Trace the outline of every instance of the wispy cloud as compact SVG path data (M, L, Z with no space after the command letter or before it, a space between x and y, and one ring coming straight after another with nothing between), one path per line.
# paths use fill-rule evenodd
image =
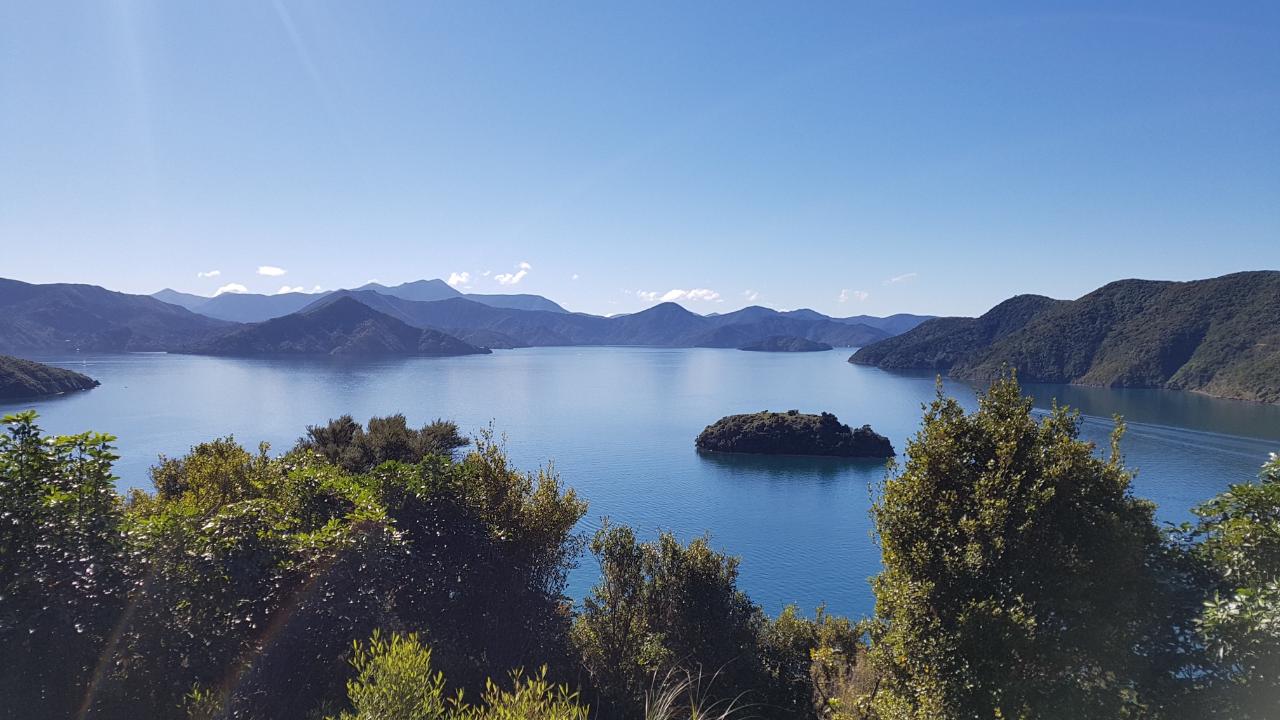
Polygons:
M884 285L900 284L913 280L918 276L918 272L911 272L892 277L884 281Z
M571 276L571 280L575 281L579 279L579 274L574 272Z
M519 283L528 273L532 268L528 262L520 262L516 273L504 273L493 276L498 283L504 285L514 285Z
M742 292L742 296L749 302L755 302L759 297L760 293L758 291L749 289Z
M861 302L866 300L869 296L868 291L858 290L842 289L837 299L839 303L844 303L853 300Z
M713 290L704 288L696 288L691 290L673 289L663 293L656 291L636 291L636 295L647 302L670 302L681 300L716 302L723 302L719 293Z
M282 268L274 266L265 265L263 266L259 266L257 270L257 274L262 276L275 277L283 276L287 271Z
M247 293L248 289L244 285L237 283L229 283L218 288L213 295L216 296L226 293Z
M301 293L305 291L305 287L299 286L291 287L287 285L283 285L275 294Z
M216 269L208 271L202 271L197 273L197 278L213 278L217 277L221 275L221 271Z
M451 286L455 287L463 286L470 282L471 276L469 272L464 271L462 272L451 272L446 282Z

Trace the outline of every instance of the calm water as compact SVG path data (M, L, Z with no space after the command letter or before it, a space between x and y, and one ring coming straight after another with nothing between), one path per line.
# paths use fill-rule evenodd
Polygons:
M265 440L283 451L308 425L345 413L361 418L403 411L412 422L451 417L469 432L491 423L508 437L508 450L519 465L531 469L548 460L591 504L583 529L595 530L603 516L633 525L647 538L666 528L685 538L709 532L715 546L741 556L742 586L771 612L791 601L809 609L824 600L834 612L868 614L874 603L866 581L878 569L878 552L869 535L869 485L885 474L881 463L814 459L704 457L694 452L693 439L704 426L726 414L764 410L832 411L849 424L869 423L901 449L918 426L922 405L935 393L933 376L896 374L846 363L848 352L775 354L706 349L599 348L541 348L459 358L362 361L213 358L151 354L41 358L89 374L103 382L95 391L33 403L0 405L1 413L35 406L47 431L65 433L94 429L116 434L122 458L117 467L121 487L149 487L147 470L159 454L180 454L199 441L230 434L249 446ZM1280 407L1216 400L1184 393L1030 386L1040 407L1056 398L1085 412L1084 435L1105 445L1113 414L1124 414L1130 426L1123 447L1129 465L1137 469L1136 492L1158 502L1162 520L1184 521L1190 507L1231 483L1252 479L1269 451L1280 449ZM587 559L571 579L571 593L581 597L595 581L596 568ZM945 389L971 407L974 391L963 384L948 382Z

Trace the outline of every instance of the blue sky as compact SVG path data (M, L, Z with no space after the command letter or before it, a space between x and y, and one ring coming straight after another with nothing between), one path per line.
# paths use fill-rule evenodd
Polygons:
M0 10L0 275L34 282L77 281L142 293L166 286L207 294L232 283L256 292L451 277L474 292L540 292L577 311L632 312L668 296L699 312L723 311L751 303L843 314L909 312L971 315L1021 291L1071 298L1120 277L1187 279L1280 266L1280 3L780 3L196 2L164 2L6 3Z

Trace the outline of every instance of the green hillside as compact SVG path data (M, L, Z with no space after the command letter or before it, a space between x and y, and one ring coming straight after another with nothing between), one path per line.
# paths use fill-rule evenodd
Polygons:
M1111 283L1074 301L1049 301L1027 306L1020 323L1007 323L1005 332L990 330L1010 315L1006 306L1029 296L1012 299L977 319L946 318L930 321L905 334L862 349L850 361L897 369L915 368L947 371L954 377L979 380L997 378L1005 367L1015 369L1023 381L1070 383L1114 387L1148 387L1195 391L1222 397L1280 403L1280 271L1258 271L1188 282L1125 280Z

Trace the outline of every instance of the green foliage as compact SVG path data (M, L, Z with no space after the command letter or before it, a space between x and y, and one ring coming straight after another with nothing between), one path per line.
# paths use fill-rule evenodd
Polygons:
M355 642L351 662L357 675L346 683L348 699L355 712L342 712L338 720L433 720L451 716L451 702L446 693L443 673L432 669L430 648L421 645L416 634L394 635L387 641L375 630L368 644Z
M872 509L885 565L874 583L878 616L857 624L819 610L811 620L791 606L771 620L737 586L738 560L713 549L705 537L683 545L668 533L641 543L631 529L606 522L589 544L601 567L601 579L576 616L563 588L584 542L574 531L587 506L549 467L527 474L511 467L501 443L486 431L464 458L450 456L461 440L451 422L409 431L402 416L372 420L367 430L346 417L313 429L299 447L280 457L219 438L153 467L154 494L135 491L125 501L114 490L112 438L101 434L45 437L31 412L5 418L0 454L0 717L189 718L441 718L447 720L587 720L591 712L559 679L581 680L601 717L658 719L731 717L928 718L1271 718L1280 692L1280 457L1264 465L1261 482L1237 485L1198 508L1199 522L1174 536L1156 530L1150 504L1134 499L1116 448L1103 460L1078 435L1078 418L1060 407L1038 421L1013 380L1003 380L982 396L974 414L938 395L901 469L887 478ZM542 667L495 684L494 669Z
M1154 679L1167 639L1168 602L1156 571L1165 553L1149 504L1131 497L1130 480L1114 445L1110 460L1095 458L1091 444L1078 440L1078 417L1059 407L1038 423L1014 379L1001 380L979 399L979 410L969 415L953 400L939 396L926 411L922 430L910 443L902 472L886 479L872 511L883 554L883 570L873 581L879 627L874 631L873 657L886 678L875 703L884 718L1099 718L1148 717L1169 697Z
M297 449L314 451L350 472L363 473L385 462L417 463L427 457L437 455L449 457L454 450L468 445L469 441L461 436L455 423L438 419L416 430L410 429L404 416L397 414L392 416L370 418L367 431L348 414L330 421L325 426L308 426L305 437L298 441Z
M1205 604L1198 626L1215 661L1214 705L1224 718L1270 718L1280 706L1280 456L1273 453L1269 462L1262 467L1259 483L1237 484L1196 509L1199 519L1193 534L1200 541L1193 550L1198 558L1217 575L1213 596Z
M573 529L586 507L549 469L531 475L509 468L503 449L486 433L470 456L456 462L436 453L412 464L385 461L363 474L354 474L309 451L270 457L265 446L251 453L229 438L198 445L181 458L165 458L152 470L157 493L132 492L126 504L115 492L107 436L44 437L27 414L7 419L8 436L0 440L0 498L5 512L0 528L0 652L5 660L0 689L15 707L42 709L25 717L68 717L82 709L99 718L257 717L304 718L315 708L341 702L348 649L377 628L413 631L433 627L439 662L459 686L483 690L488 669L549 662L559 674L570 668L565 577L582 547ZM394 420L369 432L373 452L393 455L404 424ZM450 424L447 432L412 432L413 443L457 434Z
M50 716L73 716L83 698L97 687L98 652L111 634L113 621L120 609L120 594L124 581L124 538L121 532L122 508L114 489L112 436L92 433L52 438L42 436L33 411L4 417L5 435L0 435L0 669L0 695L10 707L42 708Z
M463 692L448 695L444 674L432 668L432 650L420 642L416 634L394 635L387 641L376 630L367 645L356 641L351 661L357 675L346 683L348 698L353 711L345 712L329 720L587 720L590 716L588 708L580 704L578 695L562 685L554 685L547 680L547 668L542 668L535 676L525 677L521 671L511 672L511 688L504 688L488 680L479 705L465 703Z
M820 611L816 621L802 619L792 607L773 622L737 587L738 560L713 550L705 537L683 545L667 532L652 543L640 543L630 528L605 522L589 545L601 565L602 579L585 601L572 629L574 644L605 709L618 716L640 715L646 700L667 706L673 699L651 691L658 678L685 678L666 685L683 685L687 692L676 694L705 707L749 704L756 715L792 717L811 712L813 693L809 669L811 651L824 644L851 647L855 642L848 626ZM695 708L686 702L685 712Z

